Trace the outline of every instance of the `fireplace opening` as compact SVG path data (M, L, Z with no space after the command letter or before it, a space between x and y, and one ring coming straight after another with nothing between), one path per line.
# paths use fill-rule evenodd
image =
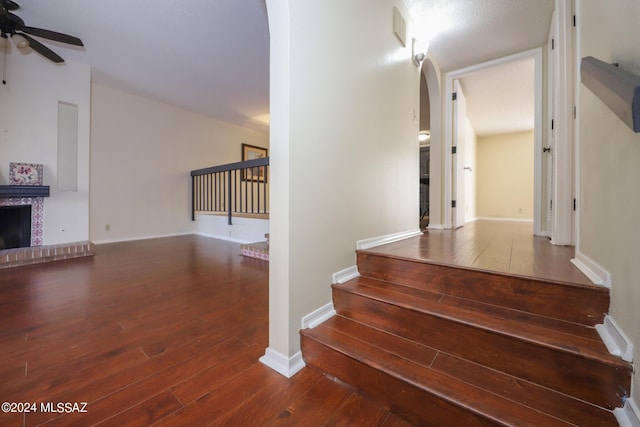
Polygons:
M31 205L24 205L20 206L0 206L0 250L5 249L27 247L31 247Z

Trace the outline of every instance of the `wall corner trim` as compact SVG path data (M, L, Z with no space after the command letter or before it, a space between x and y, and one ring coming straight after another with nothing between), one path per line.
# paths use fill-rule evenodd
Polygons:
M632 362L633 356L634 346L611 316L606 315L603 324L596 325L595 327L597 331L610 353L619 357L628 362Z
M260 362L279 373L287 378L291 378L305 366L300 350L292 356L288 357L270 348L267 348L264 355L259 360Z
M332 283L337 284L341 284L360 276L356 265L352 266L337 272L332 275Z
M631 400L627 399L625 403L624 407L614 409L614 414L620 426L621 427L636 427L640 426L640 410L636 404Z
M332 303L331 302L308 314L301 319L301 325L302 329L312 329L314 328L326 320L332 317L336 314Z
M441 224L429 224L427 228L433 230L443 230L446 228Z
M570 261L587 276L594 284L609 287L611 287L611 274L605 269L597 263L589 258L585 255L577 250L576 249L575 258Z
M368 249L385 244L421 235L422 231L419 229L415 230L411 230L387 235L376 237L356 241L356 248L359 250L364 250Z

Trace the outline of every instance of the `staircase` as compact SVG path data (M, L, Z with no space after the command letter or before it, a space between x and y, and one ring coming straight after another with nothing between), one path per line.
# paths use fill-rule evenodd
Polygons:
M594 328L603 318L609 307L609 290L596 286L572 284L443 265L360 250L356 256L360 277L343 284L333 285L333 301L337 315L314 328L301 331L302 354L307 365L352 386L413 424L423 426L515 426L618 425L612 410L623 405L629 393L632 369L629 363L609 354Z
M269 261L269 233L265 233L265 242L260 242L245 244L241 244L241 254L246 257L260 259L265 261Z

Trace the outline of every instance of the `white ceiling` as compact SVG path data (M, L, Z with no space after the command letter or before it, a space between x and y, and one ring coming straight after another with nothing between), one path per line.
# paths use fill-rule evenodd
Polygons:
M467 100L466 106L467 115L477 136L484 136L508 133L514 133L533 130L535 114L534 71L534 59L528 59L509 63L478 71L460 80L462 90Z
M429 53L444 71L453 71L544 45L547 41L555 0L405 0L418 29L419 36L428 44ZM482 136L532 130L534 123L534 68L533 59L495 67L477 72L461 79L461 86L467 100L467 115L477 135Z
M48 41L43 42L67 60L89 63L92 67L92 78L95 82L135 93L215 118L264 131L268 128L269 98L269 36L265 0L46 0L16 0L22 9L16 12L29 26L43 28L78 36L83 40L86 48L76 48Z
M44 28L77 36L85 42L85 49L47 41L43 42L66 59L91 64L94 82L135 93L216 118L263 131L268 129L269 99L269 36L265 0L109 0L16 0L22 8L16 12L29 26ZM452 70L542 45L547 37L554 0L404 0L425 37L432 37L429 50L443 70ZM463 80L463 87L472 106L477 88L489 86L470 78ZM487 119L476 119L470 106L473 124L482 127ZM516 121L503 114L501 122ZM483 98L497 100L505 98L496 95ZM504 78L497 78L499 86L505 87ZM485 106L485 110L499 109L497 105ZM514 69L506 74L514 75Z

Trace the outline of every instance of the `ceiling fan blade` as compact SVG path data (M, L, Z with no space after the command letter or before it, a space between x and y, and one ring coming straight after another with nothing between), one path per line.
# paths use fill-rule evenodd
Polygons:
M1 3L3 8L4 8L7 10L12 10L10 11L16 10L20 8L18 4L11 0L2 0Z
M44 29L25 26L21 26L23 27L17 28L21 31L32 35L67 44L78 46L84 46L82 41L76 37L61 33Z
M58 55L53 51L38 41L31 37L25 33L15 33L26 39L29 43L31 48L53 62L58 63L63 63L64 59Z

